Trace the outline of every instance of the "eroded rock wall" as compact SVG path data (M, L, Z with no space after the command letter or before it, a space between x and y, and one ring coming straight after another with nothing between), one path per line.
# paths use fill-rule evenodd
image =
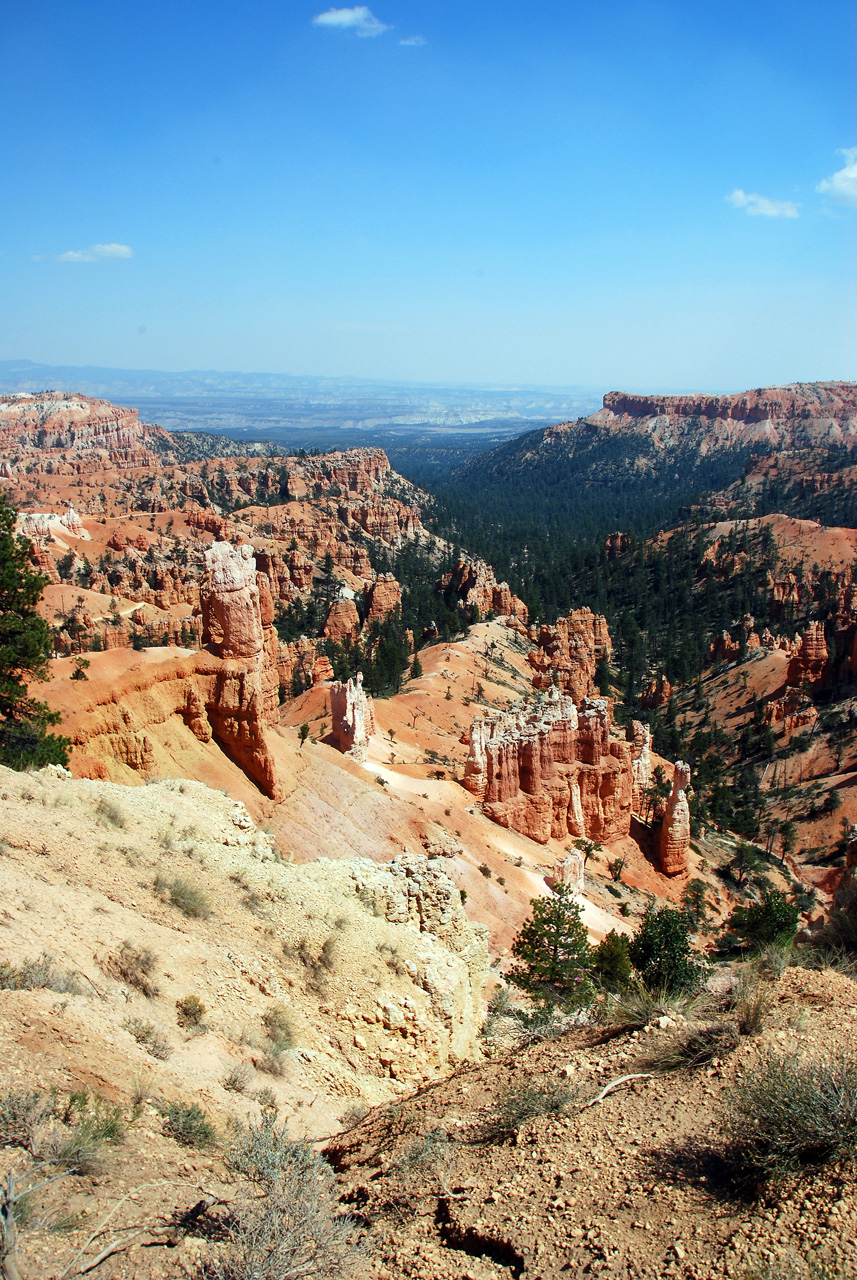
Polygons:
M553 688L534 708L475 720L471 728L469 757L463 782L483 803L483 811L493 820L541 843L571 835L605 842L629 834L632 802L632 747L611 737L612 712L606 699L583 698L578 709L570 697Z

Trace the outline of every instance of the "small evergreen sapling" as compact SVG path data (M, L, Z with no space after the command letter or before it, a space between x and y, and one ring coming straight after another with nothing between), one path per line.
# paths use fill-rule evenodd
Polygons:
M592 952L579 907L569 886L560 884L550 896L531 899L531 917L523 925L512 945L512 953L517 963L508 976L514 984L534 997L555 998L580 1006L591 1003L594 993L588 972L592 964Z

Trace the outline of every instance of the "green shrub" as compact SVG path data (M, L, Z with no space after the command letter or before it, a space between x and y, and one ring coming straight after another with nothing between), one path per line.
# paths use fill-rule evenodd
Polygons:
M181 1145L203 1148L212 1145L216 1136L216 1131L204 1112L195 1104L185 1104L177 1102L171 1102L162 1106L163 1124L163 1132Z
M509 980L532 995L549 994L580 1007L591 1004L595 992L588 975L592 962L592 952L579 907L569 886L562 884L550 896L531 899L531 917L524 924L513 942L512 953L518 963L510 971Z
M332 1169L307 1143L290 1141L284 1128L277 1129L274 1119L268 1115L259 1125L242 1129L226 1158L234 1171L257 1186L257 1193L234 1200L229 1244L218 1259L205 1264L203 1274L211 1280L334 1280L354 1273L356 1258L350 1239L354 1223L339 1212Z
M810 1059L768 1050L746 1074L727 1088L724 1129L738 1176L772 1178L816 1168L834 1160L853 1158L857 1147L857 1057L852 1050L844 1050L821 1059Z
M680 992L692 990L701 984L702 970L700 963L693 960L690 939L690 923L686 914L666 907L657 908L651 907L645 914L628 947L629 957L645 986L650 989L659 989L669 992Z
M628 953L628 938L612 930L594 950L592 972L602 987L611 992L619 992L627 986L632 976L632 968Z
M760 901L745 906L737 905L726 924L726 929L752 947L759 948L775 945L781 946L790 942L796 934L800 917L800 910L796 904L788 902L784 893L777 889L768 889L763 893Z

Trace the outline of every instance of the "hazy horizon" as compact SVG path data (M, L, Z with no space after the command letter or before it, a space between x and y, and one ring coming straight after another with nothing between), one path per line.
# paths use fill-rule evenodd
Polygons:
M50 364L168 371L245 370L423 386L712 390L857 378L854 220L857 215L857 133L852 106L857 23L852 5L726 0L716 8L668 0L610 0L603 6L400 0L353 6L274 0L152 1L144 9L98 0L35 0L10 12L2 34L6 80L4 171L13 176L0 230L0 354ZM33 92L35 65L51 67Z

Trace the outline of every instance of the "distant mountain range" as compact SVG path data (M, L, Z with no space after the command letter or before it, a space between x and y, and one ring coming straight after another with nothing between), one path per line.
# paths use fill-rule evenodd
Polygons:
M239 372L128 370L94 366L57 366L10 360L0 362L0 392L64 389L139 407L143 418L157 412L159 425L175 429L291 431L317 428L355 430L434 427L458 430L512 427L519 431L536 422L554 422L592 412L601 402L601 389L585 387L548 388L538 387L446 386L375 381L346 377L334 378Z

